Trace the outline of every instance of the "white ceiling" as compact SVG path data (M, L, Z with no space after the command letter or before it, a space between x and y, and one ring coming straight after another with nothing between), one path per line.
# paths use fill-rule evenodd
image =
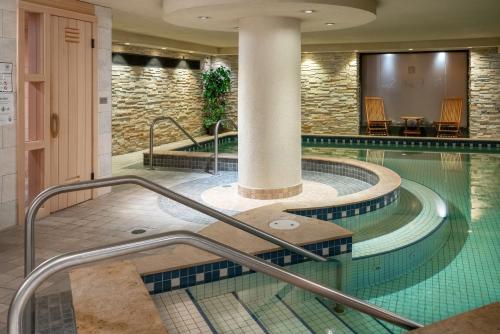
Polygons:
M500 37L500 0L378 0L377 17L374 21L362 26L340 30L303 33L303 44L315 44L414 41L448 39L462 39L496 37ZM113 8L113 28L136 33L218 47L237 47L237 32L217 32L186 28L175 26L162 20L162 0L85 0L92 3Z

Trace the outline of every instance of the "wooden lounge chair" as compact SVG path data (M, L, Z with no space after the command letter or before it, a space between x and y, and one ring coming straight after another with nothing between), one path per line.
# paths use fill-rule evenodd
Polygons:
M459 97L445 97L442 103L440 120L433 123L436 129L437 133L437 137L456 137L459 135L461 119L463 102L463 98Z
M369 135L383 135L387 136L389 132L389 126L391 123L391 121L386 119L385 115L383 98L377 97L365 97L365 110L367 121L367 131Z

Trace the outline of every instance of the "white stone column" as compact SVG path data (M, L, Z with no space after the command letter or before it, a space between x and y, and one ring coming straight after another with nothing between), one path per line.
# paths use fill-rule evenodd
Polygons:
M301 171L301 110L300 79L301 41L300 20L293 18L260 16L239 19L239 49L238 132L239 194L245 197L265 199L290 197L302 192Z

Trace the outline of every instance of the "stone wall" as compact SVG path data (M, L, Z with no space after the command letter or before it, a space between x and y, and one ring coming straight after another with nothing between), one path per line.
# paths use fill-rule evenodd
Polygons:
M0 126L0 229L16 224L17 205L16 193L16 122L9 125ZM10 62L14 64L13 76L15 80L16 66L16 0L4 0L0 2L0 62Z
M355 53L319 53L315 54L303 54L301 70L302 80L302 133L307 134L346 134L357 135L359 126L359 105L358 58ZM237 119L238 56L219 56L211 58L211 66L216 67L222 65L232 70L232 92L228 98L228 110L230 118Z
M469 127L470 137L477 138L500 137L500 54L497 48L471 50L470 57L470 82L469 111Z
M338 134L357 135L359 131L359 91L358 58L356 53L304 53L302 57L302 130L303 134Z
M149 127L152 120L160 116L170 116L177 120L189 133L195 136L205 133L202 123L202 112L203 108L201 70L112 65L112 103L113 107L112 128L113 155L117 155L142 150L149 147ZM154 49L138 48L122 46L114 46L114 52L127 52L146 55L179 58L183 57L202 61L202 68L210 67L210 61L203 56L178 53ZM163 144L186 139L182 133L170 123L165 122L158 125L155 134L155 145Z

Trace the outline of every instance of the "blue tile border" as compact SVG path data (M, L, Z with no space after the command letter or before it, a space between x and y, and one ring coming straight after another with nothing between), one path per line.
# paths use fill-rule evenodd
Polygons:
M302 216L328 221L333 221L339 219L360 215L380 209L395 202L399 198L400 188L397 189L389 193L370 200L353 204L344 205L310 209L292 209L286 210L286 212Z
M436 148L440 149L445 148L453 148L466 150L471 149L483 149L500 150L500 140L455 138L403 137L390 137L368 136L321 136L303 135L302 140L303 144L329 144L364 145L390 145L391 147L395 147Z
M231 261L224 260L221 261L161 272L142 276L143 281L151 294L166 292L221 280L227 278L231 278L253 273L254 271L235 263ZM335 256L352 252L352 237L348 237L306 245L302 247L316 254L328 257ZM281 249L275 251L258 254L256 256L262 259L280 266L286 266L306 262L311 260L301 255L293 253L288 250Z

